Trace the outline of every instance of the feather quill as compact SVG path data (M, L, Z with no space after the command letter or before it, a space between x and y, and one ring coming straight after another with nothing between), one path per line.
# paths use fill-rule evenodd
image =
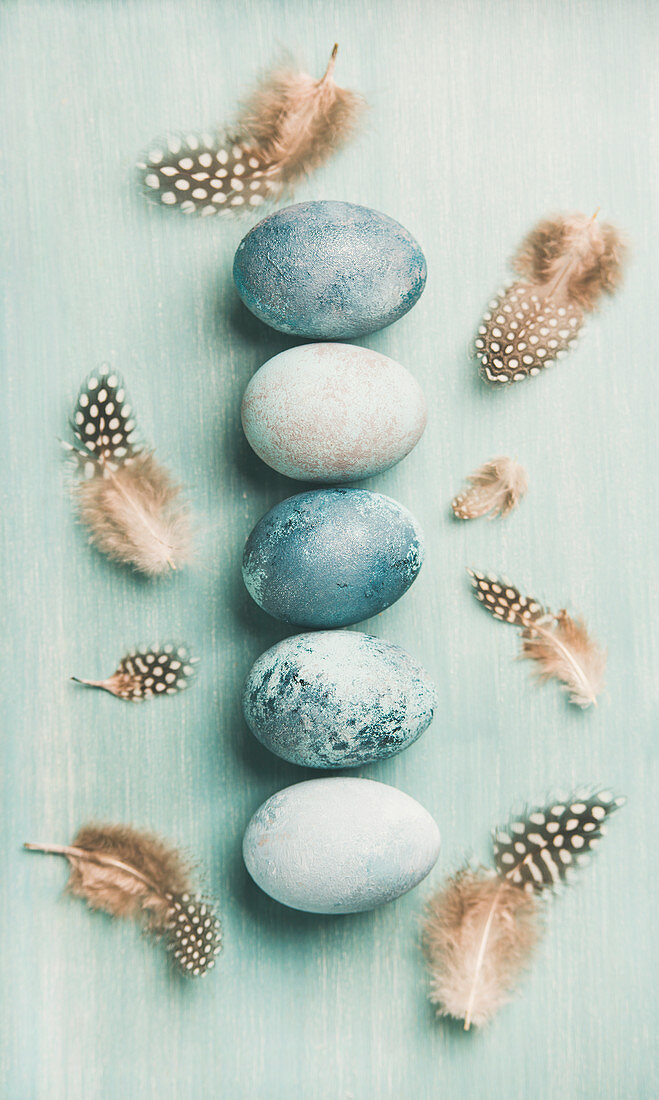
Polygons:
M564 357L574 345L587 313L593 310L604 293L612 294L621 281L625 248L620 233L611 225L575 212L542 220L525 239L513 260L513 266L520 279L498 294L489 302L475 341L475 353L481 364L481 376L489 383L510 383L536 375L551 362Z
M575 864L585 862L604 832L603 821L626 801L605 791L594 794L574 793L567 799L530 809L493 833L494 870L466 867L450 878L428 904L423 929L423 942L430 973L430 1001L436 1005L438 1015L464 1020L464 1029L485 1024L510 999L523 972L527 969L544 926L543 898L567 880Z
M247 102L239 119L226 135L191 134L184 139L169 138L163 147L154 148L138 166L147 196L166 206L176 207L184 213L211 216L221 211L241 212L278 199L290 191L297 181L320 166L353 132L365 103L360 95L338 87L333 77L338 46L334 45L326 73L319 81L305 73L285 69L275 72L259 86Z
M77 443L64 445L73 456L78 469L85 477L74 486L74 495L80 519L90 532L90 541L111 558L149 576L157 576L183 565L191 557L191 538L189 512L180 495L180 488L165 469L158 464L152 452L143 448L136 440L134 415L126 397L125 387L119 376L105 369L88 378L80 392L71 425Z
M221 928L211 903L192 891L188 866L180 853L152 834L121 825L91 825L80 829L70 845L46 845L25 843L26 849L65 856L71 865L68 887L72 894L85 900L90 908L101 910L113 916L140 920L148 933L163 941L178 971L189 977L204 976L215 964L215 959L221 948Z
M603 688L606 655L590 637L583 622L571 618L564 609L555 615L538 601L520 594L519 590L506 581L468 569L475 595L484 608L497 619L522 628L522 656L534 660L536 675L541 682L554 678L560 681L569 698L569 702L584 709L596 704L596 700Z
M455 516L460 519L472 519L488 514L493 518L499 515L505 516L517 506L527 490L528 484L525 470L517 461L505 456L500 456L484 464L468 478L468 488L459 493L452 501L452 509Z
M195 673L194 667L199 659L190 655L186 647L169 644L147 649L134 649L121 659L115 672L105 680L92 680L70 677L75 683L103 690L127 701L137 702L159 695L174 695L186 689Z

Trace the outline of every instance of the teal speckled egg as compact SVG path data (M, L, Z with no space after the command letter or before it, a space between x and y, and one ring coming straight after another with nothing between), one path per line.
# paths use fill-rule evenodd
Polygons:
M306 481L345 482L373 476L393 466L410 452L424 432L427 414L425 398L419 384L407 370L393 360L370 349L342 343L315 343L289 349L268 360L249 381L242 403L242 425L251 447L268 465L286 476Z
M247 308L269 326L285 333L315 339L349 339L376 331L403 317L417 302L426 284L426 262L419 244L405 228L385 214L351 203L324 200L295 204L266 217L245 236L236 252L233 271L236 288Z
M361 778L334 777L307 781L274 793L254 814L243 837L243 857L252 880L272 898L294 909L316 913L343 914L369 910L395 899L422 882L437 861L440 847L439 829L430 814L410 796L391 786Z
M265 747L289 762L308 767L328 769L351 767L385 759L402 751L418 739L431 722L436 702L436 691L425 670L401 647L362 632L336 630L303 634L283 640L260 656L250 671L243 692L243 713L252 732Z
M415 580L423 561L423 538L417 522L407 509L387 496L355 488L333 488L302 493L276 504L256 525L246 543L243 558L243 580L255 603L277 619L313 628L329 628L357 623L379 613L400 598Z

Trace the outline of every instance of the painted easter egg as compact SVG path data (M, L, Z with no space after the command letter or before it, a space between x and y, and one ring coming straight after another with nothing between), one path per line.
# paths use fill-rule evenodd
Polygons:
M411 745L431 723L436 702L436 691L425 670L401 647L364 633L342 630L301 634L284 640L261 655L250 670L243 692L243 712L248 725L261 744L287 761L304 766L327 769L357 766L390 757Z
M395 899L414 887L431 871L439 856L440 838L436 822L418 802L394 787L362 778L331 777L308 781L283 789L264 802L249 822L243 841L243 855L248 872L257 885L272 898L292 908L315 913L342 914L369 910Z
M394 219L366 207L339 201L313 201L292 205L265 218L243 238L235 255L233 273L238 293L249 310L269 326L285 333L315 339L348 339L374 332L398 320L415 305L424 289L427 271L423 252L414 237Z
M386 496L355 488L334 488L308 491L287 499L274 506L257 524L247 540L243 557L243 578L250 595L262 609L279 620L315 628L343 626L359 622L384 610L402 596L416 578L423 560L422 534L416 520L402 505Z
M316 343L289 349L267 361L250 380L242 402L242 422L247 439L257 455L278 472L304 481L343 482L369 477L386 470L406 456L420 439L426 425L427 411L423 392L411 373L393 360L373 350L348 344Z

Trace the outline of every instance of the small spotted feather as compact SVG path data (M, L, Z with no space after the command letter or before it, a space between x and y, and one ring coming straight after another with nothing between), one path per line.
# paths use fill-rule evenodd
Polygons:
M540 680L557 679L568 694L570 703L585 709L595 704L597 696L602 691L606 655L590 637L583 622L572 618L564 609L555 614L535 600L524 596L506 580L483 574L469 569L476 598L495 618L522 628L522 655L534 661L536 673Z
M102 681L81 680L76 677L72 677L76 682L104 690L122 699L137 702L156 695L174 695L187 688L195 672L194 666L199 658L191 657L186 647L169 644L157 648L142 650L134 650L122 659L113 675Z
M532 892L554 887L565 880L575 864L587 862L588 853L595 848L604 832L604 822L608 816L624 804L625 798L615 798L610 792L603 791L593 795L572 794L569 798L552 802L547 806L532 809L521 817L513 818L505 828L495 830L493 834L493 851L497 871L512 883Z

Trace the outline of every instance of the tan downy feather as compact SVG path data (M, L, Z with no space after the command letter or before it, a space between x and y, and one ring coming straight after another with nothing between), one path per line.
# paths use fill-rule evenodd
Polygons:
M516 984L529 963L542 929L538 898L483 868L476 871L464 869L450 879L428 905L423 931L423 943L431 974L430 997L439 1014L464 1021L464 1030L487 1023L501 1006L510 1000Z
M272 177L278 177L285 186L319 167L353 132L365 103L361 96L338 86L333 77L338 48L335 44L325 73L319 81L306 73L288 70L277 71L260 86L247 103L239 128L257 154L267 165L267 172Z
M522 655L536 661L535 675L543 682L553 678L561 682L563 690L569 694L569 702L584 709L597 704L597 697L603 689L606 655L591 639L582 621L572 619L565 610L561 610L549 624L535 624L523 633Z
M189 511L180 498L180 488L149 452L142 452L126 464L113 471L106 467L104 474L77 484L74 491L81 521L89 528L92 542L113 560L129 565L150 576L162 575L189 561L191 556L191 535Z
M624 247L620 233L612 225L598 221L596 215L589 217L576 213L558 216L541 221L530 233L520 247L512 263L516 271L541 291L543 297L559 301L568 300L586 311L592 310L603 293L613 293L621 281Z
M471 519L490 514L491 519L499 515L505 516L517 506L527 490L528 484L525 470L518 462L506 456L500 456L484 464L468 478L469 487L457 495L452 502L452 509L457 519Z

